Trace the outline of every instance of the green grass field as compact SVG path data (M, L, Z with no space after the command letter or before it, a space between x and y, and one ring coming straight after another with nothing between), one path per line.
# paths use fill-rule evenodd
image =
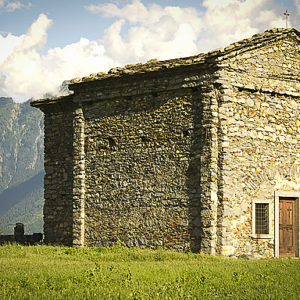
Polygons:
M119 246L104 248L77 249L64 247L6 245L0 247L0 299L300 299L300 263L299 259L248 260L209 256L201 254L181 253L164 250L152 250L129 249Z

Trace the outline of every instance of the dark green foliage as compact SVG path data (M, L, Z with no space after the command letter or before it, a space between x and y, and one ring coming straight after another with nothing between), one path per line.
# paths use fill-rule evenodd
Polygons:
M13 102L11 98L0 98L0 225L3 226L3 234L12 234L14 225L9 225L17 222L21 222L25 224L25 229L28 234L34 231L42 232L43 181L43 114L37 109L30 107L30 101L21 104Z
M300 292L300 260L289 259L248 260L209 256L201 254L181 253L163 250L152 251L133 248L129 249L121 246L116 246L109 248L74 249L75 248L42 246L28 247L16 245L0 247L0 299L7 299L297 299Z

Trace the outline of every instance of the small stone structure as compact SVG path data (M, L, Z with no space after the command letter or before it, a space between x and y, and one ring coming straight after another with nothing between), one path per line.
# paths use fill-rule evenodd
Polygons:
M24 232L24 224L22 223L16 223L16 225L14 228L14 235L0 235L0 245L9 243L13 243L28 244L33 245L39 243L41 243L43 239L43 234L41 233L34 233L31 235L25 235Z
M299 49L300 33L294 29L273 29L206 54L164 61L151 60L144 64L131 65L73 80L69 87L74 93L68 96L34 101L30 105L40 108L45 114L45 182L44 230L46 243L60 243L73 246L111 246L119 238L124 245L154 248L162 247L225 255L249 255L257 257L268 257L284 255L299 256L300 140L300 59Z

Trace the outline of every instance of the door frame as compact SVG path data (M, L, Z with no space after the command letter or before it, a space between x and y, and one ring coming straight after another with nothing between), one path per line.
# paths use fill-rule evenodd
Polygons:
M275 198L274 204L274 209L275 217L274 215L275 222L275 226L274 230L275 234L274 238L275 248L274 247L275 252L275 254L274 252L275 257L279 257L279 206L279 202L280 198L289 197L297 198L295 200L295 256L299 258L300 240L299 232L300 216L300 207L299 203L300 195L300 191L275 191L274 199Z

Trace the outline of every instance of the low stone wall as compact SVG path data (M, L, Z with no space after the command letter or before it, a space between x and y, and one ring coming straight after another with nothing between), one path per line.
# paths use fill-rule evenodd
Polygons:
M6 244L9 243L14 243L15 241L15 236L13 235L0 235L0 245Z
M6 244L9 243L13 243L28 244L33 245L42 242L43 238L43 234L41 233L34 233L31 235L24 235L24 224L18 222L14 228L14 235L0 235L0 245Z
M35 233L31 235L24 235L22 239L21 240L17 239L16 238L14 235L0 235L0 245L11 243L29 244L32 245L42 242L43 236L41 233Z

